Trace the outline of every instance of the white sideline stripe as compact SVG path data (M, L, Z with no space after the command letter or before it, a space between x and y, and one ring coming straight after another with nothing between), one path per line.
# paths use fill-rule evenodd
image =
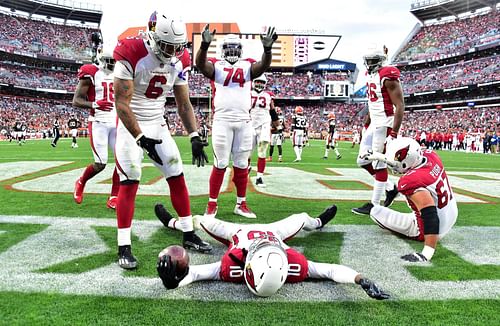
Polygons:
M242 285L219 282L201 282L167 292L157 277L124 277L124 271L114 262L101 268L78 274L56 273L38 273L33 271L59 263L99 253L109 249L90 226L115 226L115 220L111 219L0 215L0 223L49 224L45 230L32 235L1 253L0 291L49 292L82 295L100 295L139 298L161 298L212 301L256 301L255 297ZM404 266L412 264L400 260L400 256L414 251L408 243L375 226L349 225L329 225L322 232L344 232L344 242L340 252L340 262L375 280L397 300L498 299L500 295L500 280L465 281L461 282L437 281L419 281L410 274ZM265 301L343 301L370 300L358 286L350 284L336 284L326 281L285 285L277 294ZM455 227L441 244L448 248L458 242L472 243L478 247L476 255L492 255L490 263L500 263L500 251L494 250L500 239L500 227ZM193 264L211 263L219 260L226 248L210 238L215 250L209 254L189 253ZM135 221L133 231L145 240L162 225L156 221ZM209 235L199 232L203 239L207 240ZM419 266L432 266L430 261ZM298 237L303 237L307 232L300 232Z

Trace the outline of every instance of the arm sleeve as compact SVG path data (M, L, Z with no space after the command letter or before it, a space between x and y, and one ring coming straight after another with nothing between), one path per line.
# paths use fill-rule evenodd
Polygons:
M308 277L315 279L329 279L339 283L355 283L355 278L359 273L352 269L346 266L342 265L323 263L319 263L308 260Z
M188 275L179 283L179 287L187 285L191 283L199 281L220 280L220 276L221 262L210 263L212 264L194 265L190 266Z

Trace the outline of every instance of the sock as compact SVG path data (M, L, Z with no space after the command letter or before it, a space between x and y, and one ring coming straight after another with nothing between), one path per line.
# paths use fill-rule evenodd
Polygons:
M117 196L119 191L120 183L119 175L118 175L116 167L115 167L112 178L112 185L111 192L111 196Z
M328 158L326 157L328 157L328 152L329 152L328 148L329 147L325 148L324 157Z
M86 182L97 174L99 173L94 169L93 164L89 164L91 165L87 166L82 175L80 178L81 183L85 186Z
M117 217L117 221L118 229L129 228L131 227L135 206L135 199L139 184L139 182L133 182L135 183L123 184L120 185L118 194L116 210Z
M388 191L390 191L394 189L395 185L392 181L388 180L386 182L386 186L385 190Z
M183 174L174 177L166 178L170 189L170 196L172 204L180 219L191 217L190 201L188 191Z
M193 221L192 216L187 216L183 217L179 217L178 223L177 224L177 228L183 231L184 232L189 232L194 230L193 225Z
M266 163L266 159L264 158L260 158L259 156L257 163L257 173L262 175L264 172Z
M274 146L272 144L270 147L270 153L269 154L270 158L272 158L274 150Z
M303 149L302 145L300 148L299 146L299 159L301 159L301 156Z
M239 197L238 195L237 199L237 203L239 206L242 202L246 201L246 197Z
M334 149L337 156L340 156L340 154L337 148Z
M118 246L132 245L131 244L131 227L127 227L129 228L119 228L118 231L117 236L117 240Z
M246 191L248 179L248 175L247 170L246 168L242 169L241 168L233 167L234 172L233 181L236 187L238 197L246 197Z
M278 151L280 157L282 154L282 146L280 145L278 145Z
M300 159L300 155L299 148L298 146L294 146L294 151L296 155L296 159L298 160Z
M217 168L214 166L211 173L209 180L209 198L217 200L222 184L224 177L226 169L226 168L221 169Z

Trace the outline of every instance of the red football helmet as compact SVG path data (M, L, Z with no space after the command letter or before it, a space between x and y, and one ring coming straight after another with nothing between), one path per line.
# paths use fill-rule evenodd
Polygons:
M301 115L303 114L303 108L301 106L297 106L295 109L295 113Z

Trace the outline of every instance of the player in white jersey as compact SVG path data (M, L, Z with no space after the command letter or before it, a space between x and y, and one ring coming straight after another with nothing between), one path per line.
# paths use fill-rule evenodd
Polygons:
M87 181L102 171L105 167L108 161L108 147L114 152L116 136L116 111L114 107L113 78L113 71L115 64L111 50L106 49L101 46L98 50L97 55L98 64L86 64L81 67L78 72L79 82L73 98L73 106L81 108L89 109L88 127L90 143L94 158L94 163L88 165L80 177L76 180L74 189L73 198L77 204L81 204L83 200L85 186ZM116 167L113 172L111 192L106 204L108 208L115 209L119 186L119 178Z
M256 62L252 59L242 59L242 44L238 36L233 34L227 35L222 43L221 52L222 59L211 58L207 59L207 52L215 34L215 30L211 33L207 24L202 33L202 40L200 48L196 56L196 66L212 83L214 114L212 128L212 144L214 152L214 164L209 182L209 199L205 215L215 216L217 212L217 201L227 166L232 157L234 175L233 180L235 184L237 193L237 202L233 213L249 218L257 217L248 207L246 201L246 190L248 179L248 162L252 149L253 130L250 116L251 102L251 81L264 73L270 66L272 59L272 45L278 37L273 28L269 28L266 35L261 36L264 52L260 61Z
M253 139L253 149L257 148L258 159L257 164L257 172L256 185L260 187L266 187L263 178L266 163L267 149L270 143L271 131L271 121L277 125L279 124L279 119L274 106L274 94L264 90L268 81L266 77L263 73L262 75L253 80L253 87L251 95L252 103L250 113L254 130Z
M354 148L355 145L360 143L360 134L356 126L354 126L353 131L353 135L352 144L351 148Z
M421 253L413 253L401 257L402 259L413 262L429 261L434 253L438 240L443 238L451 229L455 223L458 216L458 210L456 200L449 182L443 165L438 155L432 150L422 150L420 146L415 140L405 137L400 137L388 144L386 154L374 153L365 157L365 159L385 161L394 173L403 174L399 180L398 185L399 192L406 196L407 202L413 213L401 213L382 206L374 206L370 212L371 219L381 227L413 239L424 242L424 247Z
M178 227L183 231L183 247L207 253L212 247L202 240L194 233L189 196L183 173L182 161L178 148L171 135L164 117L164 107L168 90L173 89L179 115L191 139L193 160L199 166L206 162L206 155L203 149L207 144L202 142L198 134L195 116L189 97L188 74L190 67L190 56L185 46L187 42L185 23L156 10L151 16L148 24L147 39L133 38L119 41L114 51L115 64L114 77L115 103L119 121L117 126L116 159L120 177L120 186L117 202L119 265L127 270L137 267L137 262L131 251L131 225L134 213L136 196L142 171L141 167L144 152L152 159L153 163L164 175L169 186L171 202L180 219Z
M302 150L304 146L305 136L305 131L307 127L307 121L304 115L304 109L300 106L295 107L295 114L292 116L291 131L292 144L296 155L296 159L292 162L300 162L301 158Z
M323 159L327 159L328 157L329 149L333 149L335 151L337 160L338 160L342 157L340 153L337 148L336 149L337 143L338 135L335 128L336 126L336 119L335 114L332 112L328 114L328 134L325 141L326 145L325 151Z
M374 183L371 201L361 207L351 209L354 214L369 214L370 209L375 205L380 205L382 195L385 190L386 196L383 204L387 207L391 205L397 195L397 188L392 182L388 181L387 165L383 162L373 162L362 159L361 156L369 151L383 153L385 144L396 138L402 122L405 107L402 88L399 80L400 72L396 67L390 66L384 66L387 56L387 49L384 45L383 49L372 49L363 57L367 71L367 89L369 116L364 126L368 125L367 129L363 132L357 162L358 166L364 169L374 177Z

